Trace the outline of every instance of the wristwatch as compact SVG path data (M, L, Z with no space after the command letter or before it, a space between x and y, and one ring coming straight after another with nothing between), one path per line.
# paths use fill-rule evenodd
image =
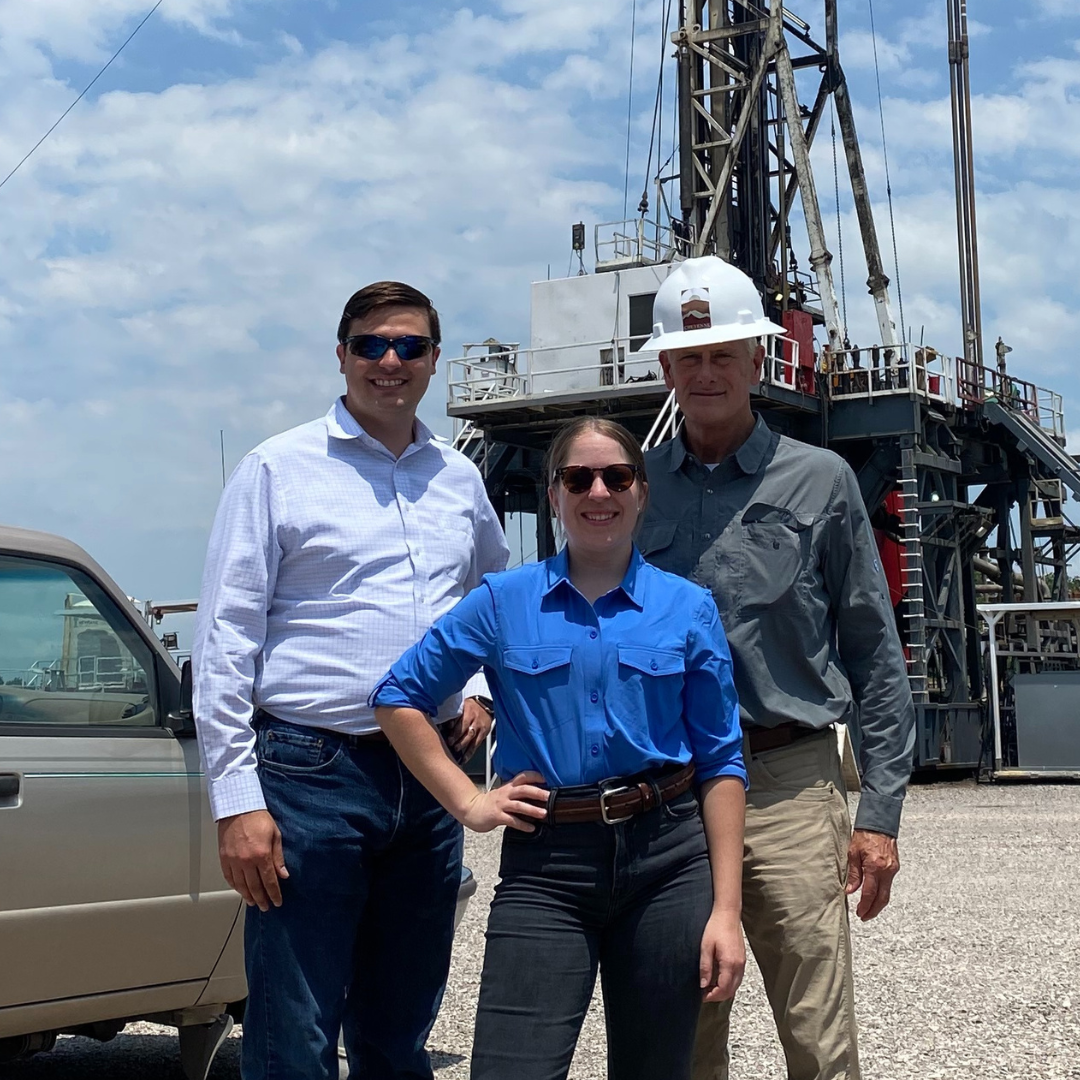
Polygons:
M474 695L473 699L488 713L493 721L495 717L493 699L486 696Z

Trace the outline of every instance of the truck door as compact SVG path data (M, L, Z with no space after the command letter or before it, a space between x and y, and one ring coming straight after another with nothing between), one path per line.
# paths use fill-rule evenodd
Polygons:
M224 946L240 904L221 876L195 739L175 737L165 726L159 682L177 677L136 628L137 615L118 603L79 568L45 560L0 554L0 957L0 1008L162 984L191 983L193 1003Z

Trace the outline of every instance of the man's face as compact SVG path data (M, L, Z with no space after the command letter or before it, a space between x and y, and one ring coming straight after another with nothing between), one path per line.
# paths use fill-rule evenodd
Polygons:
M719 427L745 416L749 412L751 390L760 380L764 349L759 344L751 356L747 340L735 341L661 352L660 359L668 389L673 389L680 409L689 421L700 426Z
M407 414L412 418L435 370L439 352L438 346L430 349L419 359L402 361L394 349L389 347L378 360L368 360L349 352L344 345L338 344L337 355L347 384L346 403L350 412L363 425L365 418L377 425L391 421L397 416ZM408 335L428 337L431 333L427 312L417 308L393 306L376 309L363 318L352 320L347 335L372 334L392 339Z

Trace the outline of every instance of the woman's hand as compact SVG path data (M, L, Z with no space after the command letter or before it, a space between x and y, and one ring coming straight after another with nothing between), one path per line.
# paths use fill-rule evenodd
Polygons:
M728 911L714 911L708 921L702 938L700 956L700 983L703 1001L714 1002L732 999L741 983L745 966L745 947L739 915Z
M543 821L547 815L546 804L550 793L544 788L535 785L544 783L543 777L537 772L520 772L510 781L485 793L477 793L459 818L465 826L476 832L487 832L499 826L506 826L527 832L535 831L536 823Z

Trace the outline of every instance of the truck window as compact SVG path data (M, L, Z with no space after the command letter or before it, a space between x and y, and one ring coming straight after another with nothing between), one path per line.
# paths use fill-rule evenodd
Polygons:
M152 653L115 602L88 577L76 569L27 558L0 556L0 734L17 726L68 727L148 727L156 724Z

